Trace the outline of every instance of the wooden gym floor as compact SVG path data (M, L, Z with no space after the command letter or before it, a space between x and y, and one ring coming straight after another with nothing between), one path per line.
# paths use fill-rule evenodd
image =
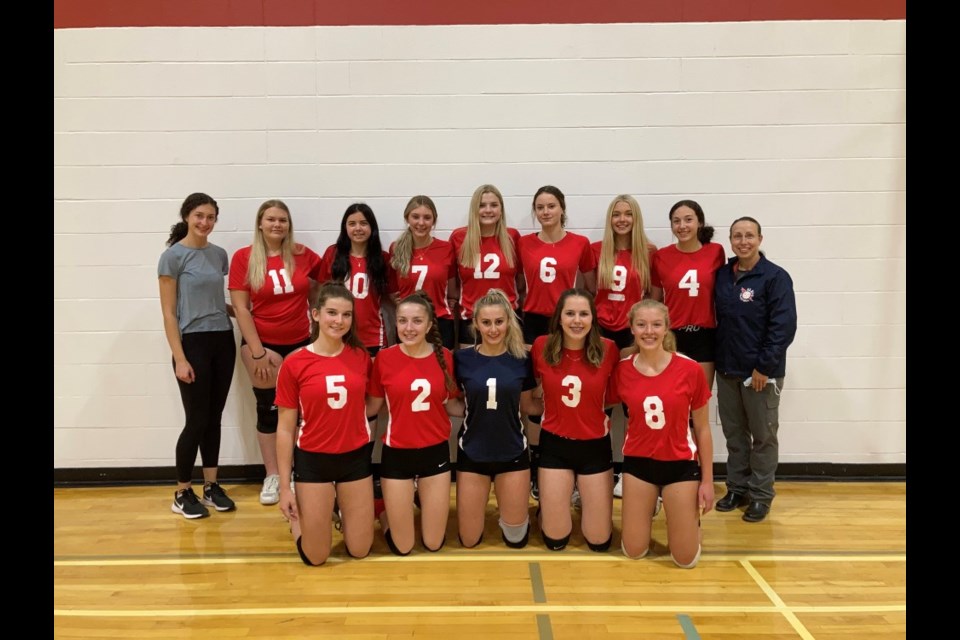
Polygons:
M742 523L739 511L705 515L703 556L695 570L676 569L666 552L664 514L658 516L654 525L655 553L640 561L626 560L619 551L619 499L614 502L615 539L609 553L590 553L575 523L570 545L562 552L546 552L535 525L527 548L515 551L502 545L491 499L483 544L474 550L460 549L452 510L445 549L433 555L419 547L407 558L392 557L378 531L370 558L350 560L336 531L333 555L325 566L312 568L302 565L278 508L258 504L259 484L224 485L239 509L191 522L169 511L174 486L54 489L54 636L60 638L448 638L589 639L595 638L860 639L881 640L906 637L906 484L779 482L777 499L766 522Z

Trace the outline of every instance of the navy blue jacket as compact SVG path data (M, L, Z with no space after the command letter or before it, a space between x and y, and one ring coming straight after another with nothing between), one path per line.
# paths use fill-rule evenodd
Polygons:
M749 271L742 273L738 282L734 266L738 260L735 256L716 272L714 294L717 322L715 363L717 372L747 378L755 369L768 377L779 378L785 376L786 350L793 340L797 329L797 314L792 280L787 272L761 255L759 262Z

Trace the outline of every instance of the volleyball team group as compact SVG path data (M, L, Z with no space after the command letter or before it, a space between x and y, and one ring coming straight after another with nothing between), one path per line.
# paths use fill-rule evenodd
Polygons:
M507 225L503 196L494 185L481 185L471 198L466 226L454 230L447 241L433 236L438 212L429 196L413 196L402 213L407 227L384 252L376 216L366 203L350 204L341 220L339 238L321 256L295 240L292 215L282 200L266 200L257 211L253 242L230 257L209 239L220 213L215 199L199 192L186 197L158 266L163 321L187 420L176 444L177 488L171 510L191 520L236 507L217 480L222 415L237 357L233 321L241 333L239 352L256 400L257 436L266 472L260 503L279 505L304 564L321 565L330 556L335 520L348 555L360 559L370 552L378 526L392 553L405 556L418 546L432 553L446 545L452 470L455 466L458 544L469 549L482 543L490 488L494 490L502 542L513 549L529 544L532 496L543 546L562 551L573 533L572 501L581 510L580 530L591 551L606 552L614 541L613 497L622 497L620 544L624 556L642 559L651 548L652 515L665 511L669 551L676 566L692 569L700 559L702 513L743 509L746 522L762 522L771 508L778 455L778 409L788 347L796 331L796 308L791 277L761 253L761 225L748 216L731 224L729 261L697 201L680 200L668 212L675 243L658 249L647 238L636 198L620 194L609 204L601 242L568 231L565 194L546 185L533 196L532 209L541 230L524 236ZM716 378L720 419L728 450L726 494L714 504L713 453L707 404ZM615 479L610 427L614 406L621 405L626 422L621 475ZM198 449L205 481L201 497L191 487ZM378 417L384 415L379 466L372 464ZM450 461L451 418L460 418L455 461ZM382 307L391 308L396 328L384 326ZM223 277L227 276L231 303L224 300Z

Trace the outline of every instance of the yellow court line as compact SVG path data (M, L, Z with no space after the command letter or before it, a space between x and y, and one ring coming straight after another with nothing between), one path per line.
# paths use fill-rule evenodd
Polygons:
M749 562L745 560L740 562L747 572L781 612L798 634L805 640L815 640L814 638L800 621L787 606L775 591L764 579L755 568Z
M289 615L413 614L535 613L539 614L576 613L673 613L680 611L687 613L739 614L746 613L785 613L781 607L768 606L652 605L560 605L534 604L524 605L370 606L289 607L213 609L54 609L54 616L67 617L166 617ZM836 614L905 612L906 605L841 606L798 607L794 610L806 613L829 613ZM804 638L812 638L804 629Z
M453 553L440 555L426 554L401 557L387 555L364 558L362 563L421 562L506 562L510 561L525 562L629 562L670 561L670 556L648 557L643 560L633 560L620 555L588 554L542 554L476 553L460 555ZM117 559L106 558L93 559L54 560L54 567L170 565L264 564L279 563L300 564L300 559L293 554L289 556L259 556L192 558L154 558L150 557ZM754 554L742 556L729 554L715 555L702 555L701 563L715 561L740 562L772 561L783 562L906 562L906 555L778 555ZM332 564L357 561L351 558L331 557L325 563Z

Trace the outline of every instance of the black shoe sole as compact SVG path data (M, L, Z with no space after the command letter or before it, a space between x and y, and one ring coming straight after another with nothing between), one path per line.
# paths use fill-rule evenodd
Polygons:
M733 506L724 503L724 497L715 505L715 510L719 512L728 512L733 511L740 507L748 505L749 501L746 496L741 496Z

